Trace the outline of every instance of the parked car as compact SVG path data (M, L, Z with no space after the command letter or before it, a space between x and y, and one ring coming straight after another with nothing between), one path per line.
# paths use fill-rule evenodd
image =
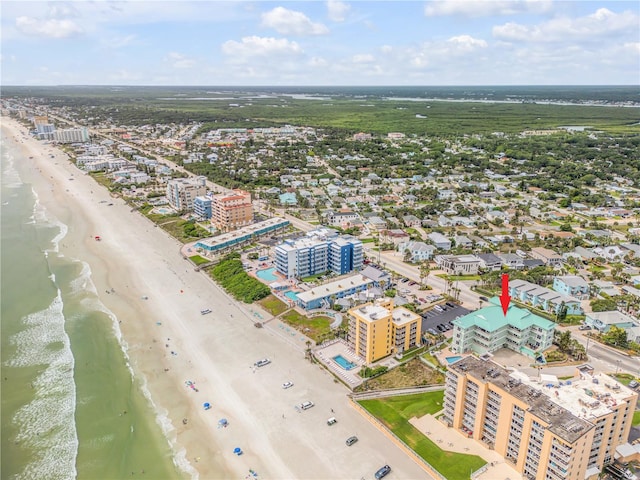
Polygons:
M269 364L272 362L267 358L265 358L258 361L253 364L257 367L261 367Z
M304 401L300 406L300 407L302 410L306 410L313 407L314 405L314 403L310 401Z
M378 480L382 479L384 477L390 473L391 469L390 465L385 465L379 469L375 474L375 478Z
M282 384L282 388L285 389L291 388L294 384L291 382L286 382Z
M580 327L579 325L579 330L590 330L593 328L589 325L581 325Z
M479 300L486 302L488 301L488 298L485 296L481 296L480 295Z
M348 438L345 443L346 443L347 446L351 446L352 445L358 441L358 437L356 436L352 436Z
M327 420L327 425L330 426L335 424L336 422L337 424L337 419L334 417L332 417Z
M628 385L630 388L635 389L639 384L636 380L632 380Z
M201 315L205 315L210 313L213 311L209 309L204 309L200 311Z

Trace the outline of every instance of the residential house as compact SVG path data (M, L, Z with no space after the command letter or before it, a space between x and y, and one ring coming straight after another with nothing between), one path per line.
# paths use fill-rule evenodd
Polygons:
M585 321L584 323L601 332L604 333L608 332L613 325L624 330L640 326L636 320L625 313L616 310L614 311L607 311L586 313Z
M593 249L593 253L600 257L604 258L608 261L616 261L621 260L625 256L627 252L615 244L614 246L601 247L597 247Z
M392 243L396 249L399 244L410 241L410 236L404 231L400 229L391 229L387 230L383 230L380 234L380 243L385 244Z
M327 215L326 220L328 225L334 226L342 228L348 228L352 226L354 221L359 219L358 214L352 211L332 211Z
M372 230L377 231L382 230L387 228L387 221L382 218L378 216L373 216L368 218L368 227Z
M484 253L476 255L480 262L479 266L481 270L486 271L497 271L501 270L502 266L502 260L497 256L491 253Z
M478 273L480 265L480 259L474 255L436 255L435 260L437 265L448 274L455 275L474 275Z
M403 257L408 250L409 254L409 260L414 263L419 263L423 261L427 261L432 259L437 248L433 246L420 241L407 241L399 244L397 248L398 251Z
M621 293L617 286L616 286L610 281L601 280L595 279L590 284L592 288L596 295L600 296L601 298L605 298L604 296L610 297L617 296L621 295Z
M496 256L501 259L503 266L509 269L522 270L524 267L524 259L516 254L506 253L496 253Z
M553 287L554 290L562 294L576 298L580 300L584 300L589 298L589 285L587 281L581 277L576 275L570 275L566 276L561 276L554 278Z
M516 279L509 283L509 291L511 296L526 304L545 311L551 312L556 314L560 312L561 305L564 304L567 309L567 314L582 314L582 309L579 301L576 299L530 282L523 280Z
M543 261L539 259L536 259L527 258L523 259L523 267L526 271L533 268L540 267L545 265Z
M414 215L406 215L402 217L403 222L406 227L413 227L411 228L420 227L421 225L421 220L417 217Z
M460 247L462 248L469 249L473 247L473 241L469 238L465 236L461 235L457 235L453 237L453 243L454 241L456 247Z
M541 247L537 247L532 249L529 253L530 257L542 260L547 266L554 267L558 265L562 265L563 261L562 256L551 250L546 248Z
M437 249L444 250L446 251L451 249L451 241L447 237L440 233L436 232L432 232L427 235L428 239L435 245Z

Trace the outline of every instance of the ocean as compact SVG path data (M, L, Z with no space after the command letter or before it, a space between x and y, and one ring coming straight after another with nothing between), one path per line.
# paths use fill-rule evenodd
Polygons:
M183 479L189 476L178 468L164 429L140 381L133 375L115 316L101 303L91 279L90 267L81 260L61 254L58 247L64 239L68 227L44 208L30 185L23 180L19 163L26 161L11 138L5 138L3 131L1 167L1 283L1 479L122 479L126 478Z

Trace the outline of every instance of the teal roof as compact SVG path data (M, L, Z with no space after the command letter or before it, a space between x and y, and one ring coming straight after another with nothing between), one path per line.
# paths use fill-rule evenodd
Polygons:
M555 327L555 323L536 315L525 309L519 308L512 304L508 308L506 316L504 314L498 297L494 297L489 300L490 305L475 311L463 317L456 319L452 323L464 329L477 326L488 332L492 332L508 325L511 325L521 330L524 330L535 325L545 330L553 330Z

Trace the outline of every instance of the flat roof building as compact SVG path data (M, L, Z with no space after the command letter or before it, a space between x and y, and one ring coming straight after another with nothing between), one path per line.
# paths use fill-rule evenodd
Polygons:
M195 248L200 248L208 252L215 253L225 253L240 245L251 242L264 235L271 234L289 226L290 222L284 219L274 217L267 220L250 225L234 231L219 236L202 239L195 243Z
M307 233L304 237L286 240L275 248L275 265L278 272L289 278L302 278L331 271L339 275L345 274L355 270L361 270L363 263L363 246L360 240L350 235L339 236L335 230L321 228Z
M222 231L230 231L250 224L253 220L253 211L250 193L242 190L237 189L232 192L215 195L211 196L211 220L215 227Z
M348 311L349 321L349 342L355 352L359 356L368 364L372 363L392 354L402 353L407 350L420 345L421 326L422 320L421 316L403 307L395 307L392 299L382 298L370 303L355 307Z
M167 182L166 195L167 200L173 209L179 212L194 210L194 202L196 197L205 196L206 192L206 177L202 176L195 177L172 179Z
M605 375L593 373L593 369L587 365L580 366L575 379L562 382L549 382L545 378L532 379L522 372L508 370L484 357L469 356L450 365L446 375L443 419L449 425L497 452L527 479L546 480L564 479L577 480L597 478L604 465L613 460L616 447L627 442L638 394Z

